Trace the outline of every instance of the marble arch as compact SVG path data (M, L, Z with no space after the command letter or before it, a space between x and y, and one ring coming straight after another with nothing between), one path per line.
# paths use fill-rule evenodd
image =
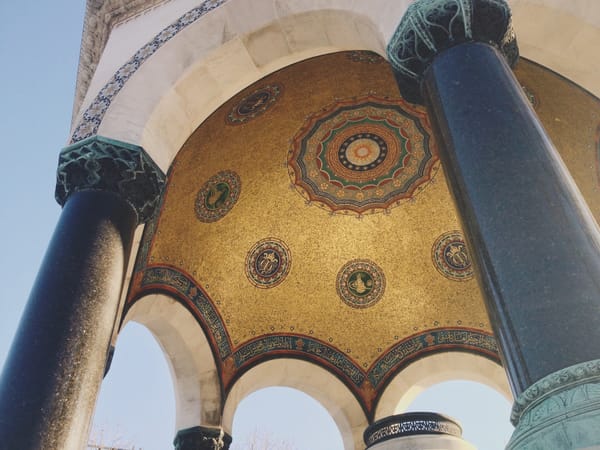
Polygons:
M95 133L142 146L165 171L188 135L212 112L235 93L266 75L290 64L312 56L341 50L364 49L383 54L385 45L395 27L397 18L402 16L409 2L378 0L370 3L326 0L285 4L267 0L255 0L250 9L244 0L228 0L213 11L176 31L164 44L152 51L112 100ZM554 70L595 94L600 96L600 82L595 75L600 69L595 50L600 40L600 32L594 18L600 17L600 6L596 3L579 0L568 3L550 0L514 0L511 4L522 55ZM100 90L110 85L119 69L133 59L131 55L144 49L156 37L139 31L140 24L125 22L115 32L115 44L108 40L104 58L100 59L96 73L74 122L74 130L83 123L82 116ZM169 28L169 24L181 18L182 6L178 4L159 17L147 17L153 27ZM111 48L113 44L122 46L121 33L135 36L128 45L129 53ZM548 46L549 30L559 29L561 33L552 33L552 43ZM74 141L89 133L74 134ZM238 9L246 20L236 19ZM274 41L279 43L275 50L270 44ZM129 34L126 27L136 27Z

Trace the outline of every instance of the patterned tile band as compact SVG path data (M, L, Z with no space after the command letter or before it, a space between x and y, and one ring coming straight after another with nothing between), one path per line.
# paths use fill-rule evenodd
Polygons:
M285 336L279 335L260 338L245 345L234 352L234 361L237 368L257 357L270 352L279 351L299 352L316 357L329 363L351 380L354 385L359 386L365 379L363 371L359 368L347 357L341 352L330 346L326 345L319 341L311 338L289 335Z
M444 328L428 330L409 337L399 342L382 355L369 369L361 367L340 350L311 337L295 334L278 334L262 336L244 344L236 349L232 349L229 336L220 315L208 296L191 278L172 267L152 266L142 272L141 282L137 291L130 294L135 297L145 290L154 290L162 288L170 292L174 291L183 298L188 299L194 305L216 344L216 356L223 361L232 354L236 371L246 368L260 360L284 355L292 357L306 358L316 362L320 361L335 369L342 380L350 386L360 389L366 382L376 389L385 386L385 381L408 363L422 356L438 351L458 350L471 352L488 357L499 363L498 349L494 337L482 331L465 328Z
M225 3L228 0L206 0L197 7L187 12L177 20L157 34L154 38L142 47L124 64L118 70L100 91L84 113L82 118L72 134L71 144L96 134L107 110L112 101L139 67L162 46L178 33L214 9Z
M368 373L368 379L375 388L405 362L425 352L441 348L460 348L489 356L498 361L499 353L495 339L492 335L475 330L456 328L458 329L445 329L431 330L408 338L398 343L378 360Z
M152 267L145 270L143 276L141 283L142 288L151 285L162 285L167 286L175 290L182 296L191 300L203 318L213 337L217 345L220 357L224 359L231 354L231 348L226 330L220 316L212 303L204 292L196 286L194 282L184 274L172 268L166 267Z
M376 422L367 428L364 434L364 440L368 447L381 442L400 437L428 434L443 434L460 437L462 436L462 429L458 424L448 417L434 413L427 413L417 412L392 416Z

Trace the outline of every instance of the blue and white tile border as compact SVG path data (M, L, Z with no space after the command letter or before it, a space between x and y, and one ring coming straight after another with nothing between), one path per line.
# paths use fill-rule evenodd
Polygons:
M70 144L80 141L96 134L107 110L112 101L139 67L164 44L182 30L209 12L223 4L228 0L205 0L198 7L194 8L183 15L173 23L162 30L150 41L142 47L125 63L117 71L98 93L96 97L88 107L80 120L71 137Z

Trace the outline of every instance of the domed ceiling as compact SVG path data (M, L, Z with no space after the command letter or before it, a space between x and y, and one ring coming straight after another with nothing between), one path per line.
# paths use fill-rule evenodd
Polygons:
M425 109L402 100L387 61L372 52L352 51L312 58L279 71L248 87L218 109L190 136L172 164L160 215L147 226L130 289L128 306L149 292L164 292L176 297L195 315L211 342L225 394L243 372L264 359L287 356L311 360L336 374L353 391L369 418L387 381L408 363L430 352L454 350L475 352L499 362L496 346L438 156L438 150ZM515 72L597 217L600 213L596 129L600 119L600 105L597 99L553 73L523 59Z

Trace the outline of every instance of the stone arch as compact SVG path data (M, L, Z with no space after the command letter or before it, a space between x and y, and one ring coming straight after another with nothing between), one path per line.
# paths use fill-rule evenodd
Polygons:
M331 373L322 367L302 360L286 358L277 358L258 364L250 369L237 380L230 391L226 400L223 413L223 427L227 430L231 430L236 409L240 402L248 395L260 389L268 387L279 386L294 388L310 396L321 404L330 413L340 432L346 450L351 450L363 448L363 432L368 424L367 419L359 403L347 387Z
M387 2L383 0L350 3L339 0L326 0L285 4L272 0L256 0L251 7L242 0L228 0L210 12L210 20L199 19L179 28L168 25L128 60L108 42L105 54L115 53L122 64L112 77L108 76L106 66L115 68L115 62L100 63L97 70L99 79L109 80L105 83L95 80L75 123L73 141L91 134L98 134L143 146L163 169L167 169L174 156L192 131L215 109L239 90L276 70L303 59L331 52L352 49L367 49L383 54L386 43L410 1ZM600 81L596 75L600 67L594 52L600 42L600 26L592 19L600 16L600 4L577 0L565 5L554 0L514 0L512 4L515 27L523 55L558 72L599 96ZM560 26L561 32L552 34L552 43L548 44L548 29L553 30ZM530 18L536 16L536 22L532 24ZM205 2L192 12L211 2ZM160 38L166 30L169 36Z
M165 294L152 294L139 298L127 312L123 325L131 320L143 325L150 331L163 351L168 363L172 377L176 399L176 430L184 429L200 425L219 427L221 420L221 389L217 369L210 345L201 327L191 313L177 301Z
M497 363L483 356L472 353L458 352L435 353L419 359L412 363L399 373L391 380L381 396L376 409L375 420L404 412L410 403L424 390L438 383L454 380L462 380L478 382L491 388L498 392L512 402L512 396L504 369Z

